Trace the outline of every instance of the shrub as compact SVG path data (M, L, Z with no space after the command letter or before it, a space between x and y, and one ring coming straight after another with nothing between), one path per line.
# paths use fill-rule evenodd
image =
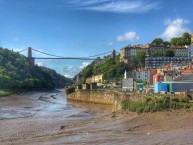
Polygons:
M122 109L127 109L133 112L139 112L137 113L147 112L151 112L160 111L166 109L188 109L192 107L193 107L193 105L192 104L187 102L187 96L182 96L179 98L171 96L157 96L153 97L146 97L144 101L138 102L140 101L123 101L122 104Z

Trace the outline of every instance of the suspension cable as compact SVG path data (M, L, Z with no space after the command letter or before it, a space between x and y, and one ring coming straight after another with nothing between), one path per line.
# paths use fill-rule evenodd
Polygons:
M94 57L99 56L110 53L112 51L109 51L104 53L91 56L88 57Z
M16 52L20 53L27 50L28 48L24 49L20 51L18 51Z
M40 53L51 56L58 57L62 57L64 56L60 56L54 55L40 51L32 48L32 50L33 50Z

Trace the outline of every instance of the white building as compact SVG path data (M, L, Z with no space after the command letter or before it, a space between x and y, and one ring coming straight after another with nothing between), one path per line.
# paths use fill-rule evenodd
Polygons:
M188 50L188 57L192 62L193 52L193 45L189 45L187 46Z
M150 70L148 69L142 69L144 70L139 70L135 72L136 80L141 81L147 81L147 83L150 83Z

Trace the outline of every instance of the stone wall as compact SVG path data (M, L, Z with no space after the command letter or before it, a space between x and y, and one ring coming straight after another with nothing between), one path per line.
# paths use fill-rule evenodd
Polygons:
M93 103L102 104L111 105L114 107L112 108L121 109L121 102L125 100L131 100L133 101L142 100L142 96L137 95L133 94L125 93L112 90L76 90L75 92L68 94L67 95L67 99L75 101L85 102L88 103Z

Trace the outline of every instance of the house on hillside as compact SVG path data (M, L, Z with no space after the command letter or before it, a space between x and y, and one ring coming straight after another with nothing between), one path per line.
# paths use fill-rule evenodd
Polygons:
M143 81L147 81L145 82L150 83L150 69L138 69L140 70L136 70L135 73L135 77L136 81L142 82Z
M103 74L96 74L94 75L93 75L90 77L86 79L86 83L89 84L96 83L98 87L99 86L100 86L104 85L102 83Z

